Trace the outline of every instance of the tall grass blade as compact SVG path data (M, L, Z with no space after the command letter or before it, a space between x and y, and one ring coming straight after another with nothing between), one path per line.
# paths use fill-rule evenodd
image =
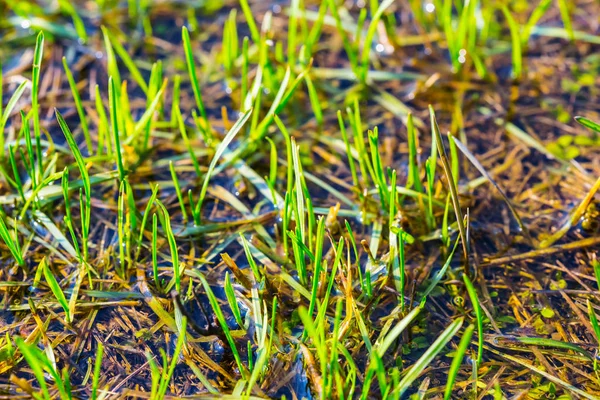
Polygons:
M226 150L228 146L234 138L244 126L252 113L252 109L250 109L244 113L233 126L219 145L216 150L205 176L198 201L195 207L195 214L200 215L201 208L208 189L208 184L218 161Z
M480 365L482 361L483 347L483 343L484 339L483 334L483 314L481 306L474 286L470 279L467 275L463 274L463 279L475 313L477 323L478 339L477 365Z
M203 286L212 308L226 338L232 352L237 365L244 380L248 377L248 373L247 369L243 364L232 335L226 321L224 314L223 314L217 299L205 278L200 273L199 278Z
M461 239L465 261L465 267L466 271L469 271L469 254L468 243L465 226L464 225L464 219L460 205L457 186L453 177L452 172L444 146L439 128L435 119L435 115L432 107L429 106L430 113L432 117L432 122L433 134L436 139L437 150L439 154L448 183L448 188L451 196ZM449 134L449 138L452 138L451 134Z
M464 320L462 317L453 321L439 336L434 342L416 362L412 365L398 385L400 394L404 394L421 373L444 348L446 345L460 329Z
M444 400L450 400L452 396L452 391L460 368L465 354L468 349L470 342L475 326L470 324L464 331L460 342L453 358L450 368L448 372L448 378L444 394Z
M207 114L204 105L197 76L195 63L188 29L184 26L182 29L182 37L187 66L197 107L204 122L203 130L210 130L210 127Z

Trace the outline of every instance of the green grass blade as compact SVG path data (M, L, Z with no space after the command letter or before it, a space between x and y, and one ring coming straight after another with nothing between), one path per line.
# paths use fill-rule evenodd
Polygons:
M133 60L129 55L127 51L119 41L114 38L108 30L103 30L105 33L105 40L107 40L107 46L110 46L112 50L114 50L121 59L127 68L131 76L144 92L144 93L148 93L148 86L143 77L140 71ZM112 74L114 71L108 71ZM116 57L115 59L115 66L116 64Z
M173 277L175 284L175 289L177 293L181 293L181 275L177 244L171 226L170 220L170 216L165 206L158 200L156 200L156 204L161 210L163 214L163 228L169 244L171 254L171 258L173 273Z
M92 387L91 400L97 400L97 394L100 377L102 365L102 360L103 356L104 348L103 344L99 341L97 343L97 348L95 358L94 370L92 382Z
M444 394L444 400L450 400L452 396L452 391L460 368L463 361L464 356L469 346L470 342L475 326L470 324L465 330L462 337L452 361L450 368L448 372L448 378Z
M65 137L75 159L82 178L83 185L85 196L85 209L84 217L82 221L83 239L87 241L89 230L89 226L91 215L91 187L89 175L82 155L72 134L66 122L59 111L55 108L55 113L60 127ZM83 244L86 249L88 244ZM87 255L87 251L83 252Z
M197 201L194 214L199 215L208 187L209 181L218 161L229 145L234 138L243 127L252 113L252 109L250 109L239 118L217 148L205 176L198 202Z
M44 399L50 400L51 398L46 382L44 371L42 365L39 360L38 354L40 351L36 347L25 342L22 338L17 336L15 339L15 342L21 353L29 365L40 386L41 391Z
M575 42L575 35L571 20L570 12L569 7L569 3L565 0L557 0L560 12L564 27L568 34L570 41Z
M221 327L232 352L243 379L247 379L248 373L247 369L242 362L240 356L224 315L221 309L217 299L205 278L200 273L198 276L203 286L212 308Z
M197 106L204 123L203 130L210 130L210 127L206 111L204 105L197 76L195 63L188 29L184 26L182 29L182 37L184 49L188 71Z
M51 290L58 302L61 306L65 312L67 324L73 322L73 318L74 316L70 314L68 302L61 288L54 275L50 269L47 260L45 256L37 267L43 269L44 276Z
M414 187L417 192L423 192L423 189L420 177L419 171L419 167L417 146L417 132L414 125L413 117L412 113L409 113L407 119L407 131L409 151L409 164L408 181L406 187L409 189Z
M240 0L240 4L250 31L252 40L257 44L260 43L260 34L255 21L253 13L249 5L248 0Z
M578 116L576 116L575 119L578 123L588 128L597 133L600 133L600 124L589 119L584 117Z
M121 79L116 59L110 38L108 31L103 25L101 28L105 45L105 49L107 56L107 63L108 73L116 82L116 87L121 87Z
M439 336L434 342L416 362L409 369L399 384L399 391L402 395L406 391L419 376L421 373L444 348L446 345L459 330L463 323L464 319L462 317L453 321Z
M24 267L25 262L21 253L20 247L18 241L18 237L16 236L13 238L2 216L0 216L0 236L5 243L9 249L12 255L20 266Z
M366 34L363 46L362 56L361 58L362 68L361 73L359 78L362 83L364 83L367 81L369 68L369 59L373 40L380 20L382 16L384 11L396 1L394 0L383 0L374 15L373 15Z
M22 96L26 88L28 81L23 81L17 88L13 93L7 104L6 108L2 112L2 108L0 104L0 158L4 158L4 147L5 139L4 130L11 113L19 100ZM0 73L0 83L2 76L0 71ZM0 88L0 96L2 95L2 91Z
M179 203L182 214L183 220L187 221L188 218L184 202L183 196L175 168L172 159L169 162L169 167L173 183L175 190Z
M61 9L67 14L71 16L75 30L79 38L78 39L84 43L88 41L88 38L84 23L83 21L77 12L73 2L72 4L69 0L58 0L58 3Z
M478 339L477 365L480 365L482 361L483 347L483 312L477 295L476 290L473 284L467 275L463 274L463 279L475 313L477 323Z
M115 83L111 75L109 78L109 98L110 112L114 145L114 150L116 155L117 161L117 167L119 174L119 180L122 181L124 180L126 175L122 157L120 139L119 124L119 113L117 103L118 94Z
M172 355L169 365L167 369L163 371L162 379L159 385L158 393L156 398L164 398L165 395L178 362L182 350L185 343L186 338L186 334L187 318L183 317L182 322L182 326L178 334L178 338L176 344L175 349Z
M34 136L36 139L41 137L40 120L39 100L38 98L39 94L40 72L43 55L44 35L42 31L40 31L36 39L36 44L34 52L32 78L32 92L31 96L32 100L32 108L34 131ZM40 169L40 175L42 172Z
M522 75L523 66L522 55L521 42L520 29L518 24L513 17L508 8L505 5L502 10L508 23L511 35L512 51L513 77L516 79L520 79Z
M600 346L600 327L598 323L597 317L593 308L592 304L589 299L587 299L587 303L588 313L592 327L596 336L596 340Z
M226 271L225 280L225 293L233 315L239 327L243 329L244 325L239 307L233 286L231 282L231 279L228 271Z
M553 0L541 0L537 7L534 10L527 21L521 32L521 44L522 48L526 48L531 34L532 29L538 22L547 12L551 5Z
M380 358L384 356L388 349L390 348L400 335L412 322L420 313L423 309L424 304L422 304L418 307L416 307L412 310L403 318L387 333L383 339L378 339L378 343L375 344L375 350Z

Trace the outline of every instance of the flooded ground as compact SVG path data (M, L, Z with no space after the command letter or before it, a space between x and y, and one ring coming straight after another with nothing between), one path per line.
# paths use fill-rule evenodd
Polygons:
M600 388L597 363L600 331L595 317L600 308L600 207L596 193L600 184L599 122L600 118L600 5L596 0L493 3L481 1L354 1L230 2L142 1L0 2L0 59L2 74L0 201L2 205L0 288L0 396L11 398L160 398L166 397L365 398L599 398Z

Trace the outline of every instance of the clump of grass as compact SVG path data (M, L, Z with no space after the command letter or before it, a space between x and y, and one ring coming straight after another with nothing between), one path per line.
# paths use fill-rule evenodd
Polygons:
M595 33L571 14L567 2L542 1L530 6L467 1L396 2L371 0L361 8L335 0L314 4L299 0L266 9L257 3L185 5L144 1L98 2L81 11L61 0L55 9L9 1L0 20L3 61L0 110L0 260L0 292L4 338L0 338L0 371L11 375L8 396L23 392L35 398L104 398L108 394L159 399L194 395L233 398L414 398L557 397L572 394L593 399L600 391L594 352L598 347L597 296L592 287L600 278L597 252L598 126L587 92L564 95L570 76L566 68L552 70L564 82L552 85L537 57L548 58L545 37L566 38L563 48L548 47L561 65L577 65L572 74L593 99ZM564 128L578 154L569 159L548 149L555 129ZM556 105L590 116L575 119L592 132L579 132L553 113ZM29 26L37 31L33 53L21 42ZM554 16L562 18L564 28L539 27ZM181 27L181 46L168 34L175 25ZM62 57L62 69L43 59ZM431 135L421 118L429 111ZM504 95L507 82L513 86L509 102ZM567 202L573 206L566 218L562 213ZM103 40L102 58L95 46ZM81 362L95 352L96 361Z

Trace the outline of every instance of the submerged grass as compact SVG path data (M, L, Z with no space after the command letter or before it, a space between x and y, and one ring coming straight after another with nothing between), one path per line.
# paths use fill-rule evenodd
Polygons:
M598 91L600 30L593 20L600 12L590 0L525 2L440 1L292 2L224 1L199 3L83 1L82 8L61 0L53 7L0 0L0 239L0 396L37 398L345 398L599 398L597 353L599 344L600 215L597 192L600 186Z

